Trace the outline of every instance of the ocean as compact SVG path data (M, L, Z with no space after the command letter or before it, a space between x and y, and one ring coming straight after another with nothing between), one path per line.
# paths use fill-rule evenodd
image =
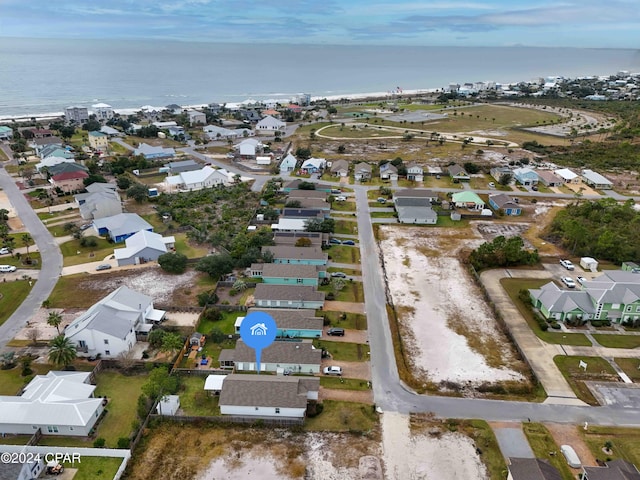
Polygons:
M490 81L505 83L557 75L569 77L613 74L620 70L640 71L640 51L631 49L603 49L504 47L416 47L308 45L197 43L149 40L63 40L2 38L0 42L0 117L40 115L61 112L68 105L90 106L101 101L119 109L131 109L146 105L161 107L171 104L189 105L238 102L251 98L258 100L273 98L284 101L303 93L316 97L333 97L373 92L389 92L398 88L405 90L423 90L447 87L451 83Z

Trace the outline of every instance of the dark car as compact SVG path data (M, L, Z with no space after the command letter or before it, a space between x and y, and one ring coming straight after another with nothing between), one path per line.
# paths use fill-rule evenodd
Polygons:
M334 336L344 336L345 334L345 330L342 328L331 328L327 330L327 335Z
M353 240L346 240L341 243L344 245L348 245L352 246L356 244L355 243Z
M342 243L339 239L331 238L329 241L330 244L334 244L339 245L337 244L342 244Z
M107 270L111 269L113 267L109 264L101 264L96 267L96 271L100 271Z

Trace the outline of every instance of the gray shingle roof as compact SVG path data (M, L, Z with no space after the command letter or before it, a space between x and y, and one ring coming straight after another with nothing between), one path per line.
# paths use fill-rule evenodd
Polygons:
M320 247L298 247L286 245L278 245L276 246L268 246L262 247L262 252L269 251L273 254L274 259L285 259L308 260L328 260L328 254L324 253Z
M293 301L297 302L302 301L324 301L325 296L324 292L319 292L312 286L275 285L259 283L256 286L254 297L256 301L263 300L270 300Z
M266 264L261 264L262 266L255 265L255 270L261 269L263 277L288 278L318 278L318 271L315 265L286 264L276 264L268 263ZM252 270L254 269L254 265L252 265Z
M320 365L322 352L320 349L315 349L312 343L306 342L276 341L261 351L261 363L284 364ZM256 359L255 350L246 345L241 339L237 341L233 359L234 362L255 362Z
M307 404L307 391L319 391L319 378L308 377L286 376L233 374L227 376L223 382L219 403L221 405L272 407L293 408L304 408Z
M313 246L320 246L324 242L328 242L328 234L317 232L274 232L274 241L278 246L287 245L294 246L297 241L301 238L308 238L311 242Z
M640 474L635 466L631 463L624 460L613 460L615 461L606 462L606 467L584 467L588 480L640 480Z
M562 476L558 471L558 470L545 460L532 458L509 458L510 464L508 468L514 480L562 480Z
M263 312L269 314L274 320L278 328L285 329L298 329L321 330L323 326L323 317L315 317L315 310L309 309L279 309L257 308L250 308L247 313L258 312Z

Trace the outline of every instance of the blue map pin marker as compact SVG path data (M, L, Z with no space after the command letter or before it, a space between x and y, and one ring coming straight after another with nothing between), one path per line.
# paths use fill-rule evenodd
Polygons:
M262 312L252 312L243 319L240 328L240 335L245 344L254 349L256 353L256 361L258 374L260 373L261 351L272 343L275 339L277 332L277 327L275 321L269 314Z

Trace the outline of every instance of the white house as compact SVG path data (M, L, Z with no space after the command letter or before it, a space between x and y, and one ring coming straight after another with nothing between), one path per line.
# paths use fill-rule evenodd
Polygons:
M99 103L92 105L92 110L98 121L105 120L110 120L114 115L114 111L111 105L104 103Z
M247 158L251 158L255 157L258 153L262 152L264 145L258 140L254 138L249 138L244 140L239 143L234 147L238 152L240 156Z
M25 388L21 396L0 396L0 432L14 434L34 434L39 428L44 435L88 436L103 410L103 399L93 397L96 386L90 384L91 372L61 371L51 371L44 375L37 375Z
M304 161L301 166L301 170L305 172L310 174L312 173L316 173L322 170L326 167L326 159L322 158L313 158L313 157Z
M156 233L142 230L125 240L126 247L122 248L114 249L114 255L119 266L130 265L135 265L146 262L158 260L158 257L174 248L175 242L175 236L164 237Z
M567 168L562 168L564 169L559 169L552 172L561 179L564 183L579 184L581 181L580 176L571 170Z
M589 169L582 170L582 176L584 183L585 183L593 188L605 190L613 188L613 183L605 177L597 172Z
M223 383L219 401L221 415L232 415L265 418L304 418L309 400L317 400L319 389L319 377L308 377L273 375L241 375L233 374L225 377Z
M164 318L165 312L154 308L151 297L132 290L125 286L121 286L88 309L65 328L64 335L75 344L78 352L90 356L100 355L107 358L114 358L124 352L129 351L136 342L136 333L146 334L150 331L154 323L160 323Z
M290 153L282 160L279 169L279 173L282 174L290 172L295 169L297 164L297 160L295 156Z
M256 132L261 135L266 135L273 134L276 132L284 132L286 127L286 123L279 120L271 116L267 116L256 123Z
M205 188L227 184L229 180L228 173L224 170L215 169L210 166L206 166L201 169L192 171L182 172L177 175L169 176L165 179L165 184L169 191L180 190L184 191L199 190Z
M189 118L190 124L191 126L198 125L205 125L206 123L206 117L205 113L199 111L193 110L189 110L186 112Z
M412 163L407 166L407 179L412 180L418 182L422 182L424 178L424 171L423 167L415 163Z

